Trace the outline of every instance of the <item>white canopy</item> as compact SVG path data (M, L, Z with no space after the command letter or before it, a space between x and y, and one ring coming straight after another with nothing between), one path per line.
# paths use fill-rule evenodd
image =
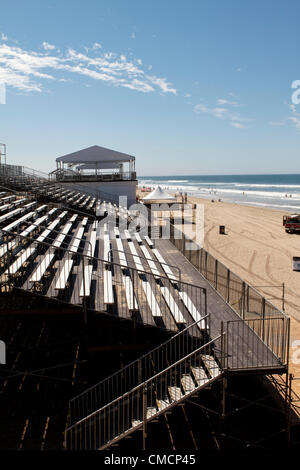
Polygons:
M85 164L90 163L111 162L118 163L129 162L135 160L135 157L119 152L102 147L95 145L82 150L71 153L57 158L56 161L59 162L67 163L76 165L81 163Z
M142 199L142 200L147 201L165 201L167 202L176 201L176 198L167 193L166 191L159 186L157 186L156 189Z

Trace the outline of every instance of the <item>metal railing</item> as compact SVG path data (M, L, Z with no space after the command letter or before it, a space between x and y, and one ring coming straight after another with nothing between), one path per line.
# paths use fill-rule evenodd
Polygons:
M232 320L223 323L221 330L226 332L226 344L223 368L229 371L234 371L254 369L282 368L288 363L289 343L289 319L285 317L269 317L264 319Z
M57 248L52 246L53 240L38 242L31 237L19 235L13 232L1 230L3 237L3 247L6 243L6 255L2 260L0 271L0 284L1 292L10 292L12 288L17 288L30 291L43 296L54 298L63 302L79 305L86 309L104 312L112 315L174 332L178 331L178 327L161 292L160 283L169 289L177 305L181 305L180 293L185 292L192 300L200 314L206 315L206 290L201 287L178 281L178 288L174 288L172 282L166 277L160 275L159 280L151 273L138 270L132 267L125 268L120 264L89 256L84 251L83 241L76 252L70 250L71 236L69 236L69 249L65 246ZM54 254L51 261L44 274L36 281L31 281L31 276L42 263L42 259L46 255ZM146 297L144 287L146 282L152 293L151 299ZM105 282L105 271L111 271L111 281ZM17 267L16 263L24 254L24 261Z
M209 315L205 315L201 320L193 323L180 332L174 335L168 340L103 380L70 400L70 424L72 425L108 403L134 388L141 383L163 370L183 356L188 354L202 345L209 333ZM205 322L205 329L199 328L199 324Z
M235 324L229 322L227 326L232 330L237 329L242 334L240 339L236 330L236 335L228 336L227 339L232 346L237 345L247 337L249 331L253 330L256 334L270 349L274 356L274 361L278 361L284 365L288 364L288 359L289 355L288 348L290 325L289 319L285 313L275 306L268 300L255 288L244 281L202 247L198 247L192 240L172 224L170 224L170 240L180 252L184 255L240 317L241 321ZM242 362L247 365L246 352ZM264 359L260 356L259 360L264 364ZM231 364L231 368L235 368L233 364ZM270 358L271 362L270 367L273 360ZM237 364L236 368L240 368Z
M217 363L212 364L207 374L207 378L202 381L196 381L196 371L205 367L203 361L204 357L214 358L216 350L222 358L222 344L225 344L225 332L207 343L196 348L188 354L184 354L172 363L135 387L68 428L65 433L65 445L68 450L91 450L102 449L107 447L140 428L145 427L148 422L175 406L222 376L222 367ZM184 392L180 389L183 379L188 376L195 378L194 387Z
M136 180L136 172L128 171L126 172L118 172L114 173L108 172L96 174L86 174L82 173L78 174L73 174L57 173L55 176L57 181L63 181L67 182L78 181L82 182L97 181L115 181L132 180Z
M19 188L21 190L29 191L30 189L34 192L51 196L51 191L46 188L57 186L55 187L73 191L78 191L90 196L95 197L100 200L106 200L115 203L119 201L119 197L114 194L99 190L95 193L89 191L85 186L81 186L76 179L76 188L71 188L67 185L65 185L61 182L55 180L51 180L48 174L24 166L1 164L0 167L0 182L12 184L15 188ZM129 201L129 204L136 202L134 201Z
M252 286L245 282L206 250L199 246L187 236L172 224L170 224L170 240L184 255L199 271L206 279L220 294L224 299L237 313L242 319L253 318L261 318L269 316L286 316L283 312L266 299L263 295ZM193 245L193 249L189 248Z

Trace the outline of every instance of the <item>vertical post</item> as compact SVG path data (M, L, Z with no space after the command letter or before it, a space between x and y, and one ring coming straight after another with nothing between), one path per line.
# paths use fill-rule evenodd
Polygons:
M146 450L146 446L147 430L147 425L146 421L147 417L147 387L145 383L143 385L143 450Z
M242 318L244 321L245 317L245 310L246 294L246 285L244 281L242 284Z
M286 395L286 417L287 421L286 425L287 443L287 447L290 448L291 440L291 409L292 395L291 397L292 389L292 385L293 375L287 373L286 388L287 386Z
M85 275L85 268L84 261L85 263L85 258L86 257L82 256L83 266L83 287L84 285L83 294L83 301L82 306L83 304L84 321L84 325L87 326L87 316L86 299L86 292ZM79 289L79 295L80 293L80 283L78 287Z
M285 311L285 284L283 281L282 288L282 310Z
M218 287L218 261L216 258L215 263L215 288L217 291Z
M265 297L262 297L262 321L263 319L262 328L262 339L264 342L265 328L265 304L266 300Z
M225 322L221 321L221 365L223 370L225 367L225 359L224 342L224 323Z
M226 407L226 385L227 387L226 379L227 378L223 377L222 382L222 408L221 412L222 419L223 421L225 417Z
M226 300L228 304L230 301L230 271L228 268L227 273L227 298Z

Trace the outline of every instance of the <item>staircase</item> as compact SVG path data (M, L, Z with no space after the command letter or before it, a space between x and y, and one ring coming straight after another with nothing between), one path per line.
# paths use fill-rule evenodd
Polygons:
M90 450L105 449L138 430L145 429L146 424L167 412L221 377L223 373L222 367L225 333L211 340L199 335L199 328L195 328L198 322L195 323L176 335L166 342L72 400L70 404L70 425L65 432L65 445L67 449L78 450Z

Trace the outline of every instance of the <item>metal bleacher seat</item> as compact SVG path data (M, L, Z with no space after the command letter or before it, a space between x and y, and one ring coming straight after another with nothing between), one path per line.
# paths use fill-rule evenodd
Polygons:
M150 283L147 279L146 275L143 274L140 278L147 302L150 308L153 317L162 317L162 312L153 292L152 287ZM131 236L128 230L124 230L124 233L127 239L128 245L131 252L133 256L133 258L136 268L140 273L144 272L144 268L140 258L137 252L133 242L131 240Z
M54 252L52 252L48 251L42 258L36 269L32 275L29 279L29 282L32 283L40 282L42 278L52 262L55 260L55 256Z
M31 246L21 251L16 260L8 267L4 273L6 275L15 275L28 259L36 252L36 248Z
M74 263L74 260L68 256L66 256L63 261L63 265L60 271L57 279L55 284L55 288L57 291L61 291L65 289L70 274Z

